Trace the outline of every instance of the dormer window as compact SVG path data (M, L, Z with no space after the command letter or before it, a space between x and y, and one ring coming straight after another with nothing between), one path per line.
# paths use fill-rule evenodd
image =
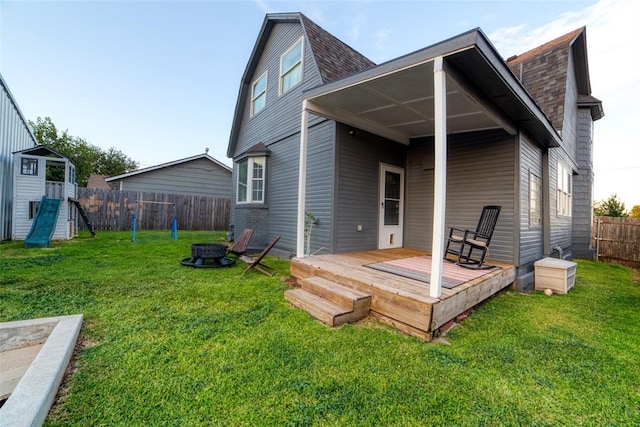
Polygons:
M251 112L251 116L255 115L263 109L266 105L267 74L266 70L253 84L252 87Z
M302 81L302 69L303 47L303 40L301 37L297 42L282 55L280 63L280 95L284 94L292 88Z

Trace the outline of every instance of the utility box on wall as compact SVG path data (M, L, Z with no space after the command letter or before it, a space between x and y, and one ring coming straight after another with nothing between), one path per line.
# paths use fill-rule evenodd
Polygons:
M554 293L565 294L574 286L577 265L575 262L553 258L544 258L534 263L535 271L535 290L539 290L543 291L550 288Z

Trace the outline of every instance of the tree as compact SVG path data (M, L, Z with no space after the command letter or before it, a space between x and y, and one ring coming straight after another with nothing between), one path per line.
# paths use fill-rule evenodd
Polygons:
M624 202L618 200L617 195L613 193L608 199L595 204L594 209L594 215L598 216L619 217L627 217L626 208Z
M630 211L629 214L630 217L635 218L640 218L640 205L634 205Z
M60 132L49 117L42 118L38 117L35 122L29 121L31 127L38 143L51 149L68 158L76 166L76 180L80 186L86 186L89 176L93 173L105 175L117 175L135 170L138 164L113 146L105 151L82 138L69 135L68 130Z

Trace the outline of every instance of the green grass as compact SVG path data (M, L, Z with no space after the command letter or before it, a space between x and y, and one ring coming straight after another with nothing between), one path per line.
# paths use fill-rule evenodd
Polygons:
M128 426L227 425L327 425L340 426L407 425L619 426L640 425L640 285L629 268L579 260L576 287L567 295L549 297L541 293L524 295L509 291L489 300L446 336L450 344L422 342L371 321L330 330L284 300L289 262L269 258L278 273L272 279L254 272L241 277L241 266L224 269L194 269L180 266L178 261L190 254L190 242L223 241L223 233L181 232L178 241L169 240L168 233L138 232L138 242L130 242L130 233L102 232L94 239L86 235L69 242L55 242L49 249L23 249L20 242L0 243L0 321L83 313L82 345L72 374L45 424L52 426L124 425Z

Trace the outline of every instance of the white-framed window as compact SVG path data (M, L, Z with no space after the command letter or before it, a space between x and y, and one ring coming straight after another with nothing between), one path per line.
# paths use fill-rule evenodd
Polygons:
M300 38L297 42L282 55L280 61L280 95L285 93L302 81L302 70L303 66L302 62L303 54L303 38Z
M21 174L24 175L38 175L38 159L30 158L21 158Z
M529 225L532 227L536 227L541 226L542 222L542 179L534 174L530 172L529 177Z
M557 215L560 216L571 217L572 213L572 171L561 163L558 163L557 176Z
M238 162L237 187L237 203L264 203L265 173L265 156L259 157L250 157L242 159Z
M252 85L251 100L251 116L255 115L263 109L266 105L267 76L266 70Z

